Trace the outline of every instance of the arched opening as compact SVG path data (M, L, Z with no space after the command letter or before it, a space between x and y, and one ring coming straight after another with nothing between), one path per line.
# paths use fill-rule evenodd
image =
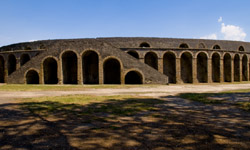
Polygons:
M223 64L225 65L223 65L224 69L224 82L231 82L231 74L232 76L231 71L231 58L230 54L226 53L224 56Z
M146 64L157 70L158 70L158 59L157 55L153 52L148 52L145 56L145 64Z
M4 83L5 81L5 70L4 72L5 68L5 64L3 56L0 56L0 83Z
M220 55L218 53L214 53L212 56L212 78L213 82L220 82Z
M23 65L30 60L30 56L27 54L22 54L20 58L20 65L22 66Z
M137 52L135 51L128 51L127 53L135 58L139 59L139 56Z
M240 46L238 50L241 51L245 51L243 46Z
M16 57L12 54L11 53L8 57L8 75L9 75L15 71L16 69Z
M192 73L192 55L188 52L186 52L182 54L181 57L181 78L184 84L185 83L191 83L193 82Z
M62 63L63 79L63 83L66 84L77 84L77 55L72 51L66 51L68 52L64 52L62 56Z
M180 44L179 48L189 48L189 46L185 43L181 44Z
M205 48L206 48L205 44L203 43L199 43L198 48L204 49Z
M207 83L208 81L208 70L207 55L204 53L202 52L198 54L197 59L197 78L199 83Z
M89 51L85 52L82 56L82 67L83 73L82 71L83 77L83 83L86 84L98 84L99 82L99 61L98 54L96 52L92 51Z
M242 59L242 80L244 81L248 81L248 71L247 73L248 68L247 70L248 64L247 66L248 62L248 59L246 55L244 55Z
M234 80L235 82L239 82L240 80L240 58L238 54L236 54L234 58Z
M221 49L219 45L215 45L214 44L213 49Z
M120 63L117 59L111 58L107 60L104 63L104 84L121 84L121 68Z
M38 73L34 70L31 70L27 72L26 77L26 83L29 84L39 84L39 77Z
M45 84L56 84L58 83L58 79L57 75L58 77L57 71L58 67L57 62L54 58L50 57L52 58L46 58L43 63L43 67L44 81Z
M169 79L169 83L176 83L176 57L174 53L168 52L164 54L163 59L163 65L164 71L163 69L164 74L168 76Z
M131 71L127 73L125 77L125 84L142 84L142 76L139 72L133 71Z
M139 47L144 48L150 47L150 45L148 43L144 42L142 43L141 43Z

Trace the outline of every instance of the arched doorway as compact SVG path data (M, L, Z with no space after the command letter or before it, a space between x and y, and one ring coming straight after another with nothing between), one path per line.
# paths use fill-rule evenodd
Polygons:
M248 59L246 55L244 55L242 59L242 81L248 81L248 77L247 79L248 75L247 68L248 67L247 63L248 65Z
M230 54L226 53L224 56L224 61L223 59L224 66L223 64L224 70L224 82L231 82L231 75L232 77L231 70L231 58Z
M15 71L16 69L16 57L12 54L11 53L8 57L8 75L9 75Z
M212 56L212 81L215 82L220 82L220 55L218 53L214 53Z
M111 58L105 61L103 66L104 74L104 84L121 84L121 68L120 63L117 59Z
M240 58L238 54L237 53L234 57L234 81L239 82L240 80Z
M38 73L34 70L31 70L27 72L26 77L26 83L29 84L39 84L39 77Z
M145 58L145 64L146 64L157 70L158 70L158 59L157 55L153 52L148 52L145 56L144 60Z
M208 81L208 66L207 59L208 59L206 54L203 52L202 52L198 54L197 59L197 78L199 83L207 83Z
M58 82L58 76L57 78L58 74L57 72L58 68L57 62L54 58L50 57L51 58L46 58L43 63L43 67L44 83L47 84L57 84Z
M184 84L185 83L191 83L193 82L192 73L192 55L188 52L186 52L182 54L181 57L181 78Z
M0 56L0 83L4 83L5 81L5 64L3 56Z
M127 73L125 77L125 84L142 84L142 76L139 72L133 71L131 71Z
M176 83L176 58L175 54L171 52L168 52L164 54L163 59L163 70L164 74L168 76L169 80L169 83Z
M139 56L137 52L135 51L128 51L127 53L135 58L139 59Z
M89 51L85 52L82 56L82 65L83 83L86 84L98 84L99 82L99 61L98 54L96 52L92 51Z
M66 51L68 52L64 52L62 56L62 63L63 79L63 83L66 84L77 84L77 55L72 51Z
M23 65L30 60L30 56L27 54L22 54L20 58L20 65L22 66Z

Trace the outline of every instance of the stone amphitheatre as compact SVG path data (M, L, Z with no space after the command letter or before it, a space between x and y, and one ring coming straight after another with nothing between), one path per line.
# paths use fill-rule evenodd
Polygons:
M245 42L214 40L190 39L156 38L122 38L103 38L83 39L49 40L21 43L0 47L0 82L11 84L165 84L174 83L178 84L187 83L205 83L240 82L249 80L249 57L250 43Z

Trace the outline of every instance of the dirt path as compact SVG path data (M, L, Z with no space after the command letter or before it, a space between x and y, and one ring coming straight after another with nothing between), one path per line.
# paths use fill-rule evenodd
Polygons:
M27 98L36 97L51 96L55 96L72 95L79 94L98 95L102 96L103 95L131 95L136 94L134 95L142 96L159 97L169 95L175 95L179 93L195 93L214 92L218 92L230 90L245 89L250 89L250 84L213 84L207 85L209 84L201 85L186 84L184 85L173 85L165 86L161 85L152 87L121 88L117 89L110 88L96 89L87 89L83 91L78 90L70 91L20 91L16 92L10 91L0 91L0 104L9 103L10 103L14 102L16 98Z

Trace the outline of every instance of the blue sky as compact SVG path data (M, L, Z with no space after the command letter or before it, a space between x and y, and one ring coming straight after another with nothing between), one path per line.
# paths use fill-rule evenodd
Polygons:
M169 0L0 0L0 46L20 42L37 40L75 38L115 37L159 37L182 38L203 38L227 40L237 40L250 41L250 21L249 17L250 13L250 1L246 0Z

